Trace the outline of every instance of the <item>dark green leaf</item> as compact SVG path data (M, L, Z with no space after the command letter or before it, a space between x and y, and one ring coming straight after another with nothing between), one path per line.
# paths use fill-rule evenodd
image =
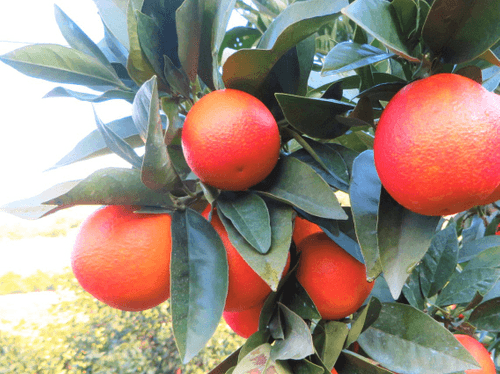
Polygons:
M335 117L355 108L354 105L331 99L313 98L287 94L275 94L278 102L288 122L297 130L314 138L332 139L344 134L349 128L338 121Z
M450 224L445 229L438 232L433 238L429 249L423 258L421 263L418 267L419 271L421 288L424 296L431 297L444 287L453 273L456 267L458 258L458 241L456 229L454 224Z
M421 288L420 281L420 275L418 267L414 268L406 282L403 287L402 292L404 296L410 305L417 309L422 310L425 308L425 299Z
M94 115L98 130L106 145L110 150L123 159L128 162L136 168L141 168L142 161L141 157L136 154L134 150L129 144L110 129L101 121L94 109Z
M362 349L372 358L388 369L401 373L417 373L436 374L449 373L469 369L477 368L475 361L468 351L461 345L447 329L428 315L408 305L397 303L383 304L378 318L369 328L360 335L358 341Z
M296 2L287 7L272 23L262 37L256 49L243 49L230 56L223 67L223 79L226 87L240 89L257 96L258 90L264 82L272 68L284 53L301 41L313 34L324 25L338 17L341 8L347 4L347 0L311 0Z
M262 184L255 187L260 193L282 202L290 204L311 214L320 217L332 219L347 219L346 214L342 209L334 193L328 185L311 167L292 157L281 157L277 166L266 181Z
M321 316L313 302L301 284L296 279L292 279L285 283L281 298L281 302L285 305L291 310L303 318L311 320L314 319L321 319Z
M79 100L84 101L95 103L103 102L108 100L121 99L132 102L135 96L135 93L131 91L126 91L118 89L108 90L101 94L93 94L81 92L74 91L63 87L56 87L46 94L43 98L64 97L70 97L75 98Z
M143 95L147 95L139 99L142 104L147 105L147 101L149 100L147 132L147 136L141 171L142 171L142 182L149 188L156 191L164 193L171 190L179 179L174 169L165 145L161 120L159 110L159 101L156 76L145 82L136 96Z
M455 64L470 61L484 53L500 39L500 23L497 16L500 12L500 0L479 0L472 2L465 0L435 0L425 22L422 35L424 40L434 54L440 58L446 63L451 63Z
M375 168L373 154L373 150L367 150L359 155L354 161L352 176L349 193L354 222L356 229L356 233L367 269L367 276L371 278L377 277L382 271L382 266L379 253L377 232L380 196L381 192L381 184Z
M271 231L269 211L263 199L256 194L251 192L232 193L222 192L217 201L217 205L221 212L231 221L233 225L249 244L261 253L265 254L269 251L271 244Z
M484 302L475 308L469 318L469 322L473 325L480 330L484 330L492 332L500 332L500 298L495 298Z
M262 34L259 30L255 28L242 26L238 26L230 29L229 31L225 33L223 41L220 47L219 53L222 54L222 51L226 48L237 50L241 49L246 48L248 49L252 47Z
M390 371L379 366L365 357L350 351L344 350L338 360L336 364L336 371L340 374L381 374L394 373Z
M289 363L291 367L294 374L323 374L325 373L325 369L321 366L319 366L307 360L303 359L304 360L297 360L289 361Z
M187 363L203 348L215 331L221 318L227 293L228 273L226 253L222 241L211 224L195 211L189 209L183 212L176 211L172 215L171 303L174 336L183 362Z
M268 207L270 216L271 228L271 247L267 254L263 255L256 251L236 229L230 221L218 211L221 220L228 234L230 241L253 270L276 292L277 287L286 264L291 242L292 230L292 208L287 205L269 202Z
M379 209L379 219L377 231L378 233L380 257L385 278L390 288L392 296L397 299L412 269L422 258L428 249L440 218L441 217L428 216L420 215L410 211L400 205L382 188Z
M360 335L366 330L376 321L379 316L382 306L381 302L375 297L371 297L369 301L360 313L357 315L355 320L352 324L344 346L348 347L357 340Z
M279 304L279 308L283 314L284 333L285 333L284 339L275 341L272 347L270 355L272 360L285 360L292 359L297 360L305 358L314 353L314 348L311 334L308 326L302 318L282 304Z
M164 75L166 80L168 84L171 88L174 94L181 95L185 98L190 98L190 91L189 82L188 78L182 69L177 68L168 57L169 56L164 56Z
M120 80L116 75L115 72L110 70L97 59L77 50L53 44L35 44L20 48L0 56L0 60L22 73L29 76L55 82L88 86L95 89L101 89L104 87L117 87L124 90L129 90Z
M156 75L164 82L164 61L163 54L161 54L161 47L162 41L160 38L160 28L153 18L150 17L139 11L136 11L137 25L137 33L141 49L150 65L151 65Z
M402 89L407 83L405 82L389 82L385 83L377 84L361 92L358 96L361 97L367 97L374 101L379 100L386 101L390 101L394 95Z
M360 44L352 42L343 42L334 46L326 56L322 69L322 74L325 75L336 74L356 69L385 60L395 55L392 53L388 53L368 44Z
M399 31L397 26L398 24L390 2L385 0L356 0L346 8L342 9L342 13L348 17L367 32L386 46L389 50L410 61L415 62L419 62L419 60L411 55L411 51L407 47L404 37Z
M56 21L62 34L70 46L74 49L82 52L99 60L103 66L107 67L109 71L114 71L110 63L104 54L94 42L81 30L79 26L72 21L56 4L54 4Z
M111 153L98 130L94 130L78 143L72 151L71 151L54 165L51 169L69 165L76 162ZM126 141L133 147L145 145L137 134L138 132L132 119L132 117L125 117L106 124L106 127L114 132L118 136Z
M322 321L315 327L314 334L314 341L317 353L325 367L327 368L330 373L343 348L349 332L349 329L346 323L335 321Z
M491 247L484 250L471 259L461 273L455 272L450 279L448 284L443 288L436 301L437 305L446 305L464 303L470 302L477 293L483 296L491 289L500 278L500 246L496 247Z

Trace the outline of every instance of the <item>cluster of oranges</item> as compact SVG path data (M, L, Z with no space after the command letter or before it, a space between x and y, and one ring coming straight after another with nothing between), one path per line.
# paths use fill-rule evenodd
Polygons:
M397 202L415 212L427 215L442 215L451 214L500 199L500 171L498 160L500 146L499 117L500 100L469 79L451 74L439 74L408 85L395 96L386 107L376 129L374 149L375 165L383 185ZM135 213L139 206L107 206L97 211L82 224L72 254L72 270L84 289L103 302L120 310L137 311L151 308L167 300L170 295L171 217L167 214L149 214ZM243 191L264 180L273 170L279 160L281 141L278 126L271 112L256 98L242 91L227 89L211 92L196 102L186 117L182 134L183 152L189 167L203 183L222 190ZM323 319L334 320L345 318L358 310L370 294L375 283L366 280L366 268L326 235L320 227L297 216L294 225L293 240L299 253L295 276L312 299ZM211 224L221 238L227 253L229 277L228 290L223 317L238 335L248 337L259 329L259 317L265 301L272 291L268 284L250 267L232 244L218 214L212 214ZM461 342L469 349L473 343L461 338ZM290 255L284 273L290 269ZM209 207L201 214L207 219Z

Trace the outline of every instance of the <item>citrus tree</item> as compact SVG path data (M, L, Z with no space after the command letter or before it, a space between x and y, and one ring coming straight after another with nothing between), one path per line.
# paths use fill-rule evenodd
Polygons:
M495 235L499 225L500 173L500 100L496 93L500 80L500 0L307 0L220 0L95 0L105 28L105 39L93 42L58 6L55 10L56 20L69 46L33 44L0 56L0 60L25 74L62 84L48 93L46 97L69 97L89 102L123 99L131 103L132 114L106 124L96 115L96 128L53 167L61 167L113 152L130 163L130 167L98 170L83 180L59 184L37 196L3 206L1 210L27 218L39 218L78 204L105 205L83 224L72 257L72 268L81 286L98 299L121 310L145 310L169 299L174 337L183 363L191 361L210 339L222 317L247 342L223 361L212 373L494 373L500 338L500 236ZM246 26L227 27L235 10L247 20ZM76 90L67 84L85 86L93 90Z

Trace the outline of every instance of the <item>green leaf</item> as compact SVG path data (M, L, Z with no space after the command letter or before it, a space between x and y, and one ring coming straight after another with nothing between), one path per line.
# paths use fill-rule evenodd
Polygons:
M470 261L460 273L456 272L452 275L447 285L443 288L436 301L437 305L445 305L467 303L471 301L477 293L483 296L490 290L500 278L500 246L498 247L491 247L484 250L471 259Z
M497 16L500 12L500 0L479 0L472 2L465 0L455 0L452 7L447 0L436 0L433 4L425 22L422 34L424 40L433 53L445 63L455 64L470 61L479 56L492 47L500 38L500 22Z
M410 306L398 303L383 304L378 318L369 328L360 335L358 341L362 349L372 358L388 369L400 373L416 373L435 374L448 373L477 368L475 360L470 354L454 337L447 329L428 315Z
M139 11L136 11L137 25L137 32L141 50L157 76L164 82L164 58L160 51L162 41L160 38L160 28L153 18Z
M145 82L139 91L136 96L145 95L139 99L141 103L146 105L149 99L148 117L146 146L141 169L142 173L142 180L145 185L152 190L164 193L171 190L179 179L174 169L167 150L164 140L161 118L159 112L159 100L156 77L156 76Z
M461 263L469 261L478 254L485 250L493 248L500 247L500 236L490 235L491 236L486 236L470 242L464 243L462 247L459 252L459 257L458 262Z
M217 201L217 206L225 216L231 221L233 225L249 244L261 253L266 254L269 250L271 246L271 229L269 211L263 199L256 194L251 192L234 193L222 192Z
M377 232L380 196L382 187L375 168L373 154L373 150L367 150L359 155L354 161L349 194L357 238L361 249L367 270L367 276L370 278L376 278L382 271L382 265L380 261L380 257Z
M335 321L322 321L315 327L314 334L315 332L314 339L315 345L318 355L330 373L339 356L342 350L349 332L349 329L346 323Z
M287 7L272 23L263 35L256 49L244 49L240 50L229 57L223 67L223 79L226 87L240 89L258 97L258 92L272 68L283 55L294 46L314 33L324 25L337 18L342 7L348 4L346 0L311 0L296 2Z
M406 45L404 37L399 31L397 25L398 24L392 9L391 3L385 0L356 0L347 7L342 9L342 13L353 21L367 32L386 46L389 50L406 59L413 62L419 62L419 59L411 56L411 52Z
M288 367L286 361L275 361L270 358L272 346L268 343L265 343L256 348L245 356L238 364L231 374L265 373L282 374L292 374L291 370Z
M94 94L79 92L62 87L56 87L43 96L44 98L65 97L71 97L83 101L95 103L98 103L110 100L119 99L125 100L132 103L135 96L135 92L116 89L108 90L101 94Z
M113 70L112 72L97 59L77 50L53 44L35 44L20 48L0 56L0 60L22 73L29 76L55 82L71 84L84 85L99 90L105 87L117 87L124 90L129 90L116 75Z
M438 232L433 238L429 249L424 257L418 267L420 278L420 284L424 297L431 297L437 294L445 285L454 272L458 261L458 240L455 224L450 224L445 229Z
M271 227L271 246L268 252L264 255L256 251L236 229L228 219L218 211L219 216L228 234L230 241L253 270L270 286L272 290L276 291L282 274L286 264L292 237L292 208L286 205L273 202L268 202L267 204L269 211Z
M286 119L295 129L305 134L314 138L331 139L335 138L344 134L349 128L337 120L336 117L343 114L349 110L353 110L355 106L341 101L331 99L313 98L281 93L276 93L276 97Z
M344 349L336 364L336 369L339 374L381 374L394 373L391 371L387 370L370 360L365 357L353 352Z
M94 42L81 30L79 26L72 21L56 4L54 4L56 21L62 34L70 46L71 47L97 59L113 73L114 71L112 66L104 54Z
M409 277L404 285L402 290L403 294L411 306L416 307L414 308L422 310L425 308L425 304L426 300L425 299L421 288L420 279L420 275L418 265L411 273Z
M142 159L127 142L120 137L105 125L100 119L94 109L94 115L98 130L100 134L104 140L107 147L114 153L120 157L124 160L128 162L134 167L141 169Z
M357 340L360 335L366 330L376 321L379 316L380 312L382 308L382 303L375 297L371 297L369 301L362 311L357 315L355 320L352 324L348 334L347 339L344 346L348 347Z
M69 165L76 162L93 158L111 153L99 131L100 130L94 130L84 138L66 155L53 166L49 170L60 167ZM131 117L129 116L111 122L106 124L106 127L112 131L118 136L126 141L130 146L135 147L142 146L144 144L138 135L137 129Z
M316 307L314 303L301 284L295 279L291 279L284 284L281 294L281 302L285 305L291 310L300 316L304 319L321 319L321 316Z
M495 298L484 302L475 308L470 316L468 321L480 330L485 330L491 332L500 332L500 298Z
M334 193L328 185L311 167L292 157L281 157L277 166L271 174L271 179L267 179L264 183L255 187L259 193L277 200L294 206L310 214L320 217L332 219L346 219L347 217L340 205Z
M325 369L321 366L319 366L305 359L301 360L298 360L288 361L291 367L294 374L323 374L325 373Z
M127 50L129 49L129 42L127 36L127 18L126 16L128 0L94 0L102 20L105 25Z
M128 4L127 15L127 27L130 50L127 61L127 71L136 84L140 85L145 81L151 78L155 73L153 68L142 51L139 40L138 31L138 21L135 12L141 10L143 5L144 0L130 0Z
M211 224L198 213L190 209L183 212L175 211L172 216L171 300L171 309L174 335L183 363L187 363L203 348L215 331L221 318L227 293L228 273L226 253L222 241Z
M275 341L271 349L270 356L271 360L286 360L290 359L297 360L305 358L314 353L314 348L311 334L308 326L302 318L282 304L279 304L279 308L283 315L284 331L285 335L283 339Z
M368 44L360 44L352 42L343 42L334 46L327 55L324 62L321 73L324 75L336 74L353 70L382 61L394 56L394 54L385 52Z
M385 277L389 286L394 299L398 298L405 283L414 266L422 259L428 249L440 218L441 217L427 216L421 215L410 211L400 205L382 188L379 209L379 219L377 231L378 233L380 257Z

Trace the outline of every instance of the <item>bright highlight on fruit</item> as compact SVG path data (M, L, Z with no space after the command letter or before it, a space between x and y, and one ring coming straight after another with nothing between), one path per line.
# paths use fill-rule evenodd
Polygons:
M323 319L330 320L336 320L344 318L358 310L369 295L375 283L366 281L366 267L339 246L324 233L318 233L310 236L300 243L300 255L297 273L297 278L312 299Z
M383 185L390 195L403 206L417 213L434 216L454 214L476 206L490 203L500 199L500 105L500 96L490 92L473 80L459 75L451 74L439 74L411 83L398 92L389 103L382 114L375 133L374 153L376 169Z
M193 172L203 182L219 189L236 191L245 190L260 182L269 175L278 161L280 148L280 136L277 124L272 114L263 103L256 98L242 91L231 89L212 91L195 103L186 116L182 132L182 147L187 163Z
M71 264L73 272L81 286L97 299L112 307L126 311L140 311L152 308L167 300L170 295L170 258L172 245L171 238L171 217L166 214L138 214L133 212L138 207L122 206L106 206L91 214L81 225L71 255Z
M496 370L495 365L492 359L490 354L482 344L478 341L469 335L458 334L453 336L465 347L478 363L481 367L481 369L473 369L464 371L467 374L496 374Z

